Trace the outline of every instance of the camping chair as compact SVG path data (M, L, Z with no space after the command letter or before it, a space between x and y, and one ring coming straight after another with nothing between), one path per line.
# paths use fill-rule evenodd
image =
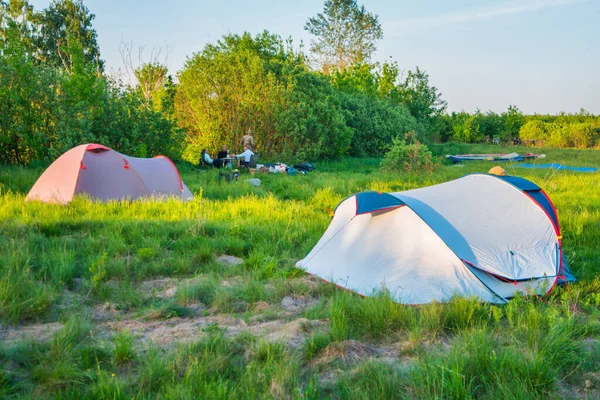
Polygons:
M205 151L202 151L198 165L198 168L206 170L204 169L207 169L213 167L213 165L206 162L204 158Z
M213 168L211 167L218 168L223 168L223 161L219 159L213 159L213 164L211 164L205 161L205 157L204 156L206 152L204 150L201 154L199 164L198 166L201 168L203 167L208 168Z
M259 157L258 154L253 154L250 159L249 165L249 168L256 168L256 166L258 162Z
M239 169L243 169L256 168L259 158L258 154L254 153L250 158L250 160L248 164L242 164Z

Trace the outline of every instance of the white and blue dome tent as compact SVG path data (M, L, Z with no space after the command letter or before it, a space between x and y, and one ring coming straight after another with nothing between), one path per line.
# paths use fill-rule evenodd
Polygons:
M541 295L549 293L556 284L574 281L562 251L560 229L556 211L549 197L539 186L521 177L472 174L456 180L428 187L397 193L363 192L348 197L338 205L331 223L321 239L307 256L295 265L309 273L362 295L386 288L397 302L407 304L422 304L434 301L448 301L453 295L474 296L483 301L502 304L517 293Z

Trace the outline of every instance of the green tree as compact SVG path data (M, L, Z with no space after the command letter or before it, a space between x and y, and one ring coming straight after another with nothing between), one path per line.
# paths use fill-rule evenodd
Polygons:
M30 53L33 48L33 41L35 26L32 22L34 14L34 10L27 0L0 0L0 41L7 45L6 41L11 40L18 40L21 45L25 47L25 52Z
M406 105L417 121L427 126L431 125L435 117L439 116L445 111L447 104L441 97L441 94L435 86L430 85L429 80L429 75L418 67L413 71L408 71L407 76L392 95L396 97L398 101Z
M521 140L528 141L532 141L536 143L536 145L543 145L548 139L548 124L540 120L531 120L522 125L520 129L519 136Z
M99 72L103 71L103 62L100 57L100 52L97 40L97 34L91 23L95 17L84 4L82 0L54 0L49 7L34 15L40 30L39 34L35 38L35 45L37 49L36 57L43 63L62 67L71 70L73 62L69 48L75 45L81 47L84 57L84 61L93 65L95 70Z
M373 72L373 66L363 62L359 62L342 71L335 71L331 76L331 81L335 88L347 93L359 93L374 96L378 95L378 85L379 87L378 77Z
M491 139L497 137L499 138L503 136L503 132L504 128L502 116L494 112L489 111L485 114L481 113L478 109L477 116L477 123L480 127L483 137L487 136Z
M203 50L187 61L184 68L178 75L180 84L177 90L175 106L177 119L188 135L187 160L197 161L202 148L214 150L225 144L239 151L239 141L248 128L252 127L259 152L265 154L284 154L294 158L336 157L342 155L349 147L352 131L347 127L334 90L327 78L309 71L303 55L294 52L290 43L286 43L279 37L265 32L254 37L249 34L225 36L215 44L207 45Z
M471 143L481 141L484 137L481 131L476 116L464 112L452 114L453 126L453 139L457 141Z
M417 125L416 121L405 106L393 103L388 100L359 93L339 93L340 103L344 113L346 124L354 131L350 154L357 156L375 156L382 155L395 138L415 129Z
M502 113L503 124L504 126L502 137L503 139L508 140L519 137L519 133L521 126L525 123L525 119L521 111L515 106L511 105L506 112Z
M163 88L167 80L167 74L168 70L167 67L159 63L146 63L134 70L134 74L138 82L137 89L146 101L151 102L154 94L155 93Z
M398 82L400 74L398 64L395 62L386 62L381 66L380 70L376 73L378 82L378 87L377 89L380 96L383 97L394 100L399 98L398 93L399 85L398 87L399 82Z
M367 11L364 6L359 6L355 0L325 0L323 12L309 19L305 25L304 29L317 38L311 42L311 50L318 58L319 63L323 71L329 74L336 70L343 71L350 66L360 61L368 61L376 49L376 41L383 38L383 33L377 15Z

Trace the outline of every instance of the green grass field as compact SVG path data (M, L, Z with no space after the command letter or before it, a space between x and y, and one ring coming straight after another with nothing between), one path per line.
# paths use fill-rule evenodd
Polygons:
M261 188L241 182L228 184L219 181L216 171L198 171L186 164L180 167L183 179L196 196L188 204L174 201L97 204L82 198L65 207L23 202L24 197L43 170L0 166L0 398L184 398L349 398L486 399L599 398L600 390L600 173L581 173L526 169L503 164L508 173L530 179L542 186L556 204L563 233L565 254L579 282L553 291L545 298L517 298L504 306L494 306L459 297L448 303L414 307L397 305L384 293L368 298L361 298L305 275L293 265L310 251L330 223L330 213L344 197L363 190L400 191L444 182L474 172L486 172L493 164L484 161L459 167L444 164L436 172L419 175L380 173L378 159L349 159L317 165L318 170L306 176L260 175ZM546 163L600 167L600 150L544 150ZM435 153L530 151L523 149L448 144L432 147ZM222 262L220 255L235 256L244 262L234 265Z

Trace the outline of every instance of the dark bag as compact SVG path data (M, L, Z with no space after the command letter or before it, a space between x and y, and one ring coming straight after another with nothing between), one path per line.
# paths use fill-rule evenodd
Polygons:
M296 170L310 172L314 170L315 168L314 164L306 162L304 163L297 164L293 166Z

